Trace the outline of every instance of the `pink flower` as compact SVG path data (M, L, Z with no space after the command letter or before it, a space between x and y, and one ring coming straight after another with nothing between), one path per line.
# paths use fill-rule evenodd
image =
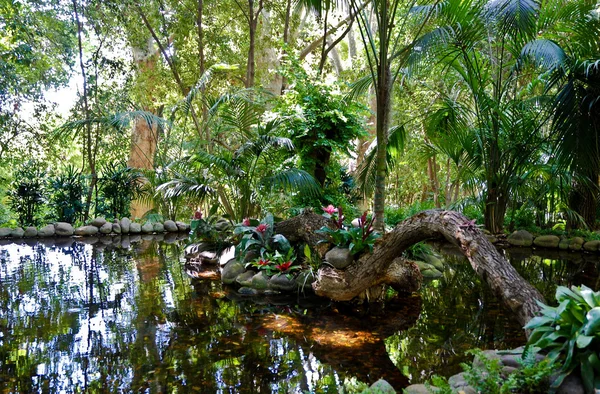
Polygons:
M257 231L264 234L265 231L267 230L268 226L267 224L262 224L262 223L256 227L256 231Z
M292 262L290 261L286 261L288 262L285 262L276 266L275 268L282 272L283 272L289 269L292 264Z
M246 218L243 219L242 224L244 226L249 226L251 225L250 220L250 219L246 217Z
M323 207L324 212L330 215L331 215L338 212L338 209L333 206L331 204L326 207Z
M197 210L194 214L194 219L198 219L196 220L202 219L202 214L201 210Z

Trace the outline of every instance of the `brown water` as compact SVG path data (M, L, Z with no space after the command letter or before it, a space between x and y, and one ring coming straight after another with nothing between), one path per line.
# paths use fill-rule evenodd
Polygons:
M110 245L99 243L93 246L68 241L59 246L8 244L0 246L0 392L88 392L317 393L358 392L382 376L398 389L410 383L421 382L433 373L447 376L460 371L459 363L466 360L465 350L473 348L505 348L523 345L523 330L510 319L461 258L447 256L448 267L443 278L428 283L417 296L391 298L384 306L354 307L299 295L256 299L241 298L214 279L192 279L186 272L181 257L183 245L146 240L131 244L122 239L120 244ZM519 270L547 296L552 294L557 284L581 284L598 289L598 260L577 255L534 257L515 253L507 254Z

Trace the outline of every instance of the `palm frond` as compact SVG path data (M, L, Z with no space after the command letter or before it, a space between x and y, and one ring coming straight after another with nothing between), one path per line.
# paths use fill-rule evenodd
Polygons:
M95 124L110 128L113 128L119 131L126 131L137 118L147 122L150 127L156 124L158 127L163 128L167 125L167 121L161 117L147 111L135 110L137 111L130 111L113 114L109 116L97 117L67 122L55 129L55 133L60 135L72 132L78 132L90 124L95 125Z
M195 198L201 201L211 195L213 195L217 192L211 186L207 184L205 179L189 177L181 177L183 178L174 179L168 182L162 184L157 187L157 191L161 192L165 198L171 198L185 196Z
M521 59L529 59L539 66L551 72L558 72L564 67L567 56L564 50L560 46L559 44L552 40L548 39L539 39L529 42L524 46L521 52Z
M288 169L271 176L265 177L260 180L262 185L271 189L275 189L279 188L289 192L299 192L304 193L312 197L316 197L320 195L321 191L320 187L313 177L310 174L303 170L297 169Z
M365 95L372 86L373 84L373 77L369 74L359 78L359 79L349 85L350 89L348 93L345 95L344 100L350 101L354 101L359 97Z
M499 29L505 34L515 37L524 38L533 36L536 32L537 22L540 10L540 4L538 0L493 0L487 4L487 14L489 19L497 21L499 25Z

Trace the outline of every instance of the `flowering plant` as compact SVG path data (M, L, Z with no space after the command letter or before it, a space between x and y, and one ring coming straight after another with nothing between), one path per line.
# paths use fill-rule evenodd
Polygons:
M256 252L260 257L264 257L266 253L274 253L278 251L286 254L291 250L291 246L286 237L280 234L274 234L274 220L272 215L269 213L261 223L254 219L245 218L243 222L237 225L234 230L234 235L241 235L241 239L236 248L236 255L239 256L246 254L252 251Z
M260 270L264 270L269 277L277 273L283 273L288 274L293 271L302 268L298 265L293 265L295 260L293 248L291 249L284 255L277 251L273 254L268 253L263 257L246 264L246 267L251 266Z
M375 242L381 235L373 229L373 217L369 219L367 211L359 218L357 227L349 226L344 223L344 219L341 206L337 211L337 217L330 215L324 206L325 213L323 216L334 219L334 228L324 226L316 232L326 235L327 239L322 242L328 242L342 248L348 248L353 255L358 255L367 250L372 251Z

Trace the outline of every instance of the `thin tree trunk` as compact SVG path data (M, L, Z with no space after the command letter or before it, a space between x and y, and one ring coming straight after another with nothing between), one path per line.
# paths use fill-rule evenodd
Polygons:
M374 202L374 226L378 231L383 232L385 228L384 216L385 200L385 191L387 171L387 156L386 158L388 136L387 132L389 128L389 117L391 109L391 72L386 54L384 59L380 59L380 64L378 68L378 74L377 105L377 122L376 135L377 141L376 164L376 172ZM379 39L386 39L384 37Z
M444 238L461 249L480 278L487 283L493 292L515 315L520 324L524 325L541 310L536 301L544 301L542 295L518 274L515 268L503 258L497 250L487 239L480 229L472 224L465 216L458 212L441 210L431 210L422 212L397 225L395 229L377 241L372 253L364 255L343 271L331 267L319 268L316 281L313 285L316 294L339 301L349 301L371 287L384 283L394 282L389 279L390 267L394 267L399 274L395 283L401 283L403 277L415 280L413 264L399 257L407 248L416 243L427 239ZM409 291L414 291L411 286L408 279Z
M287 59L287 46L289 42L290 31L291 9L292 4L292 0L287 0L285 18L284 26L283 39L284 46L282 51L282 55L283 59ZM284 75L282 79L280 94L283 94L287 87L287 80Z

